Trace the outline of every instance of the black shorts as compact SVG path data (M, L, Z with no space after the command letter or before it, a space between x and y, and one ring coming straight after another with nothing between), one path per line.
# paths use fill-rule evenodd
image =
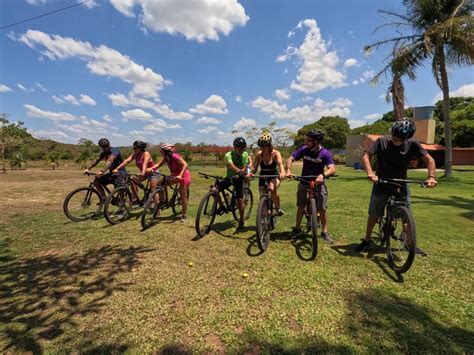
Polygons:
M107 173L100 176L96 176L96 178L101 184L105 186L111 184L115 184L117 177L118 176L108 173Z
M259 178L259 187L267 186L266 185L266 183L269 182L274 179L280 180L280 178L278 177L268 177L266 178Z
M236 196L238 198L243 198L244 192L245 183L244 182L244 178L238 177L234 178L226 178L218 182L217 183L216 185L221 191L233 185L235 190Z

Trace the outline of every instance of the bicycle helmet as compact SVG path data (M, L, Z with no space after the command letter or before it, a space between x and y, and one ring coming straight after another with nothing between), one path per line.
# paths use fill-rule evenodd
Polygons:
M165 152L170 152L174 151L175 148L174 145L173 145L169 143L164 143L160 145L160 149L164 151Z
M106 138L100 138L98 142L98 146L102 148L105 148L110 146L110 143L108 139Z
M405 140L413 137L416 130L415 123L410 119L406 117L403 118L395 121L392 126L391 131L392 136L395 137Z
M145 142L138 140L134 142L133 145L134 148L138 148L142 150L144 150L146 148L147 144Z
M272 139L271 135L267 132L263 132L261 136L259 138L257 144L259 147L268 146L272 144Z
M324 137L324 133L318 130L313 130L315 129L311 130L305 134L308 137L316 141L322 141Z
M234 148L246 148L247 144L244 138L242 137L238 137L234 139L233 144Z

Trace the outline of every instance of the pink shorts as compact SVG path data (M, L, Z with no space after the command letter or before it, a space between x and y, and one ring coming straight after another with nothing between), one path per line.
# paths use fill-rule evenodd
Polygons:
M191 176L189 170L186 170L184 174L183 175L183 180L179 181L179 184L183 186L189 186L191 182Z

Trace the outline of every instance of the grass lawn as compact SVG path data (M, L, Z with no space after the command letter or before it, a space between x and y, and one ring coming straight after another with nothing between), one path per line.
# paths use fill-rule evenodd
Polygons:
M304 239L293 243L286 238L294 222L296 182L282 182L280 193L286 215L280 219L267 251L260 255L255 238L255 208L245 230L237 235L231 215L217 217L214 232L195 241L194 218L198 203L211 182L197 176L198 171L223 175L225 168L193 166L189 220L185 225L170 217L172 211L166 211L161 223L143 232L140 226L138 209L131 220L112 227L102 220L79 223L70 222L62 212L62 201L68 191L89 182L78 170L57 170L31 169L0 174L0 352L132 352L303 352L385 352L474 353L473 263L474 209L474 168L455 169L455 179L448 181L441 180L437 189L412 188L412 206L417 225L418 245L430 255L416 258L411 270L399 277L389 269L383 253L368 256L351 253L351 249L363 236L369 195L371 186L360 172L339 166L339 179L328 181L330 230L337 243L333 246L322 243L316 261L304 261L306 251ZM427 173L413 172L409 177L422 178ZM257 182L252 182L253 193L257 195Z

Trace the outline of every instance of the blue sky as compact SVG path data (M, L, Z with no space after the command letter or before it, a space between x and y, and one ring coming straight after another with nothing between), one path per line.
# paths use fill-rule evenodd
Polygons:
M403 12L401 1L387 0L365 0L353 1L331 0L89 0L82 5L0 31L0 112L9 114L12 121L22 120L36 137L49 138L63 142L76 143L79 138L97 139L107 135L115 145L127 145L139 138L152 143L167 141L178 142L229 144L234 136L231 132L276 121L279 126L294 130L325 115L340 115L348 118L352 128L373 121L392 108L384 99L387 79L374 88L367 83L373 74L382 68L389 47L368 57L363 54L363 46L391 35L388 31L373 32L376 27L387 21L376 12L381 9ZM76 0L1 0L0 5L0 26L5 25L74 4ZM426 69L420 70L416 82L405 82L408 107L430 105L439 93L428 64ZM456 68L450 72L450 90L457 95L474 97L474 75L471 68Z

